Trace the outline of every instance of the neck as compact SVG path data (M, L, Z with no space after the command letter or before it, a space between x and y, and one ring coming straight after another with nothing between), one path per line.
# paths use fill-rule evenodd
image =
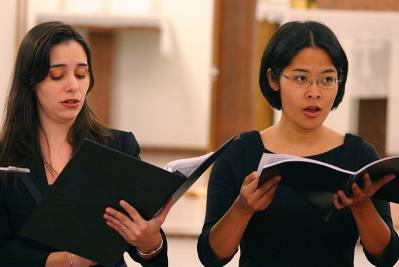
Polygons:
M321 125L316 128L310 129L304 129L292 124L288 122L282 117L280 121L274 126L276 130L279 134L287 143L292 144L301 144L305 146L309 145L314 144L316 140L321 140L326 133L327 128L325 126Z
M305 145L314 144L316 140L320 140L326 134L327 128L323 125L311 129L307 129L301 128L294 124L289 122L283 115L280 120L275 126L276 130L279 134L285 140L289 143L301 144Z
M48 184L52 184L56 179L61 171L69 160L72 153L72 145L68 141L68 134L70 126L63 124L46 123L42 123L39 133L40 143L41 150L48 183Z
M39 135L42 145L44 140L51 147L55 146L56 147L65 143L68 143L68 133L70 129L72 126L72 124L66 124L50 123L42 120Z
M265 130L261 134L265 147L275 153L289 154L299 156L306 156L319 154L323 151L327 151L331 146L329 142L326 143L327 137L329 130L326 126L321 126L309 130L301 128L286 122L282 119L276 124Z

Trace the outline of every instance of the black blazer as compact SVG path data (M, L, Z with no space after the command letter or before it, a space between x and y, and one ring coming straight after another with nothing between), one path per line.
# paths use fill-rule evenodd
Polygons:
M26 266L33 267L45 266L46 261L49 254L56 251L56 249L41 244L18 236L18 231L29 217L36 205L34 198L23 182L20 174L0 174L0 267L22 267ZM139 158L140 148L134 136L131 132L126 132L115 130L111 130L111 136L104 144L114 149ZM30 166L31 172L29 176L40 195L45 197L46 192L52 189L48 184L42 159L33 159ZM128 252L135 261L139 262L144 266L168 266L166 237L162 231L161 232L164 242L164 246L162 252L151 260L145 260L140 257L134 247L129 247ZM120 262L116 266L124 266L123 254Z

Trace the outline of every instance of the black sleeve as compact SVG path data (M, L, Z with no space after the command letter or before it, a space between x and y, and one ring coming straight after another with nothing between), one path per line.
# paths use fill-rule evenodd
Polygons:
M130 245L127 251L132 258L134 260L142 265L146 267L159 266L168 266L167 247L167 241L166 236L161 228L161 233L163 241L163 247L161 251L158 255L153 258L149 259L144 259L138 255L136 248ZM122 151L127 154L131 155L137 158L140 158L140 148L138 143L135 137L132 132L129 132L124 139L120 141L124 144L122 144Z
M388 202L379 200L373 200L374 204L378 212L389 228L391 233L391 238L389 243L381 257L376 257L371 254L365 249L363 248L365 254L367 258L373 265L381 267L386 267L384 266L390 267L395 265L398 260L399 256L399 242L398 235L394 229L391 217L390 207Z
M141 158L139 157L140 151L140 147L133 133L132 132L128 132L112 129L110 129L111 136L107 139L105 140L104 144L107 146L111 148L132 156L137 158Z
M220 259L216 256L209 243L209 233L212 228L224 215L231 206L238 194L237 188L238 186L238 191L241 185L235 185L234 176L233 163L231 159L231 145L215 163L211 172L208 185L206 211L205 222L197 244L197 250L200 261L205 266L222 266L228 263L232 259L234 255L226 259Z
M131 155L137 158L140 158L140 148L138 143L133 133L132 132L128 132L126 138L123 139L124 143L122 146L123 152L127 154Z
M35 246L31 246L27 240L23 240L16 236L16 233L13 232L9 219L7 208L8 210L6 199L6 188L7 184L4 177L0 177L0 266L15 267L27 266L38 267L46 266L45 265L47 258L50 253L46 250L41 250Z
M379 214L389 228L391 233L391 238L389 243L381 257L376 257L371 254L365 249L363 247L363 250L367 258L373 265L382 267L395 265L399 258L399 240L398 235L394 229L391 214L389 202L378 200L376 198L373 202ZM370 144L365 144L363 153L364 157L363 164L365 165L369 163L378 159L378 156L374 148Z

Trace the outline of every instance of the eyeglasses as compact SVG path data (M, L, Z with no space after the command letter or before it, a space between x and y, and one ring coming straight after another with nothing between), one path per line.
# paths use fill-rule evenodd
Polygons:
M315 80L317 85L323 88L328 89L334 88L342 81L340 80L339 80L335 77L329 76L325 76L314 78L308 77L305 75L296 75L291 77L287 76L284 74L282 74L283 77L290 81L296 86L302 88L308 88L313 82L313 80Z

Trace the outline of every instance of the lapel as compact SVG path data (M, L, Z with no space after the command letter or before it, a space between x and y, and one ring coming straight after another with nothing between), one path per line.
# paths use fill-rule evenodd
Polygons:
M18 175L23 184L31 195L37 206L42 200L42 196L38 189L38 188L31 178L31 176L26 173L19 173Z

